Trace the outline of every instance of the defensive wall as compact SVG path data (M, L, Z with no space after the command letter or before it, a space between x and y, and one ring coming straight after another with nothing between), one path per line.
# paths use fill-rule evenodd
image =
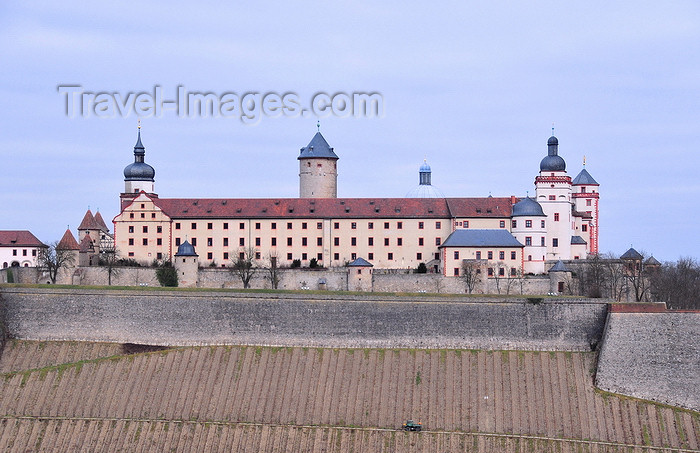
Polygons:
M601 300L479 297L417 297L410 299L389 296L297 293L253 293L139 290L45 289L5 287L0 289L5 305L5 323L12 337L33 340L63 340L125 342L168 345L238 344L317 347L444 348L589 351L599 343L608 306Z
M700 311L673 312L665 310L663 306L632 304L617 304L611 306L607 319L603 341L600 351L595 385L604 390L700 411Z

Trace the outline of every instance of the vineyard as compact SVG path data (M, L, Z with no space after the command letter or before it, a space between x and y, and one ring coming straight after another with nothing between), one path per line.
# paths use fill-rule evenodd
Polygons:
M0 451L282 451L374 451L613 452L698 451L700 444L700 414L595 391L593 385L595 353L442 350L325 349L253 347L197 347L124 355L118 345L69 343L8 342L0 361L0 417ZM404 433L396 429L408 418L422 421L423 433Z

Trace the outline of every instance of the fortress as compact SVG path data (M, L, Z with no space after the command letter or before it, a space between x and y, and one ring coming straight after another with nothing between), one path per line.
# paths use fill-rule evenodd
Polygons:
M558 152L558 139L552 135L547 142L547 155L541 160L539 173L535 179L535 198L525 197L445 198L431 185L431 167L425 163L420 167L418 188L410 192L407 198L337 198L338 155L319 131L299 153L299 198L238 199L234 198L204 199L162 198L155 192L155 169L145 162L145 150L139 128L133 162L124 169L125 188L121 196L121 211L114 219L114 242L120 255L146 264L156 260L174 260L180 246L188 242L187 251L194 250L200 266L224 266L251 251L255 259L285 267L297 260L305 267L313 261L326 268L340 267L360 259L379 269L413 269L423 262L430 271L447 276L459 276L463 260L476 260L488 275L544 274L558 260L584 259L587 255L598 251L599 223L599 185L584 167L574 179L567 175L565 162ZM98 226L83 229L93 239L102 233Z

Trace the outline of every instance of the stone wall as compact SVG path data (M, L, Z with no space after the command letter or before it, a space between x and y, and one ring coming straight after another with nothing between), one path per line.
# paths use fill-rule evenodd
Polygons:
M464 280L458 277L445 277L440 274L425 273L427 274L411 273L405 270L394 270L390 271L381 270L373 272L373 292L415 292L462 294L467 293ZM550 285L548 276L528 276L521 279L510 279L502 278L497 282L494 278L482 280L473 290L473 294L548 294Z
M14 337L35 340L69 340L123 342L172 345L237 344L324 347L459 348L549 350L589 350L600 341L607 309L605 304L582 300L547 301L520 299L450 297L446 298L422 297L407 300L395 297L297 294L271 294L164 291L129 291L1 288L7 309L7 329Z
M300 290L299 289L343 291L348 290L347 279L347 268L341 268L321 269L281 268L278 271L279 280L278 289ZM213 268L201 268L199 272L199 287L206 288L243 288L242 280L227 269ZM262 269L255 273L250 283L252 288L263 289L268 289L272 288L270 275L267 270Z
M696 410L700 410L700 343L700 312L685 312L629 313L613 311L608 315L605 332L605 337L600 353L595 385L604 390Z

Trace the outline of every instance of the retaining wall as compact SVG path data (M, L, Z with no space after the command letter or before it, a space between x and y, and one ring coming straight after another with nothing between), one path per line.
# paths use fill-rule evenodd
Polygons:
M607 309L606 304L584 300L533 303L525 299L504 300L496 298L419 298L408 300L394 297L296 294L265 294L167 291L129 291L1 288L6 307L6 326L12 337L35 340L64 340L126 342L171 345L237 344L292 346L345 347L517 349L536 350L589 350L600 341Z
M608 316L602 347L600 353L595 385L604 390L700 411L700 316L700 312L615 312L615 305Z

